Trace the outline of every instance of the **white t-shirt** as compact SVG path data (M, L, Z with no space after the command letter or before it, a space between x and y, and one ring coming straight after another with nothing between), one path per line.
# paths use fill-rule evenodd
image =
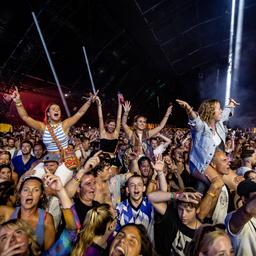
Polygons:
M218 200L215 207L212 218L213 224L222 223L224 223L224 221L227 215L229 201L229 197L227 189L225 185L224 185L219 195Z
M256 245L255 241L256 237L256 218L253 218L243 226L243 228L237 234L233 234L230 230L229 223L232 216L234 212L230 212L227 216L225 220L225 226L226 224L228 234L230 237L235 253L236 256L252 256L256 255Z

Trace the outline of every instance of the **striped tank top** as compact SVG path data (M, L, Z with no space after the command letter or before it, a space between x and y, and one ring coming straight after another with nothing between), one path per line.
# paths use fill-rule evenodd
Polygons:
M59 149L53 139L50 133L46 126L46 128L43 134L43 143L44 143L46 147L48 152L58 151ZM56 136L60 142L60 143L65 150L68 146L69 137L68 139L68 137L63 130L62 125L62 123L60 123L57 127L53 129Z

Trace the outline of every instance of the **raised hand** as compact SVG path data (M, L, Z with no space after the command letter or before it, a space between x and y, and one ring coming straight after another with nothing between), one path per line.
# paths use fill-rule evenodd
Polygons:
M228 106L233 107L239 106L241 104L239 103L233 99L231 98L229 98L229 102Z
M118 95L118 103L120 104L124 104L125 100L124 102L124 97L122 93L118 92L117 97Z
M95 96L95 101L97 105L97 106L101 106L101 101L99 97L100 96Z
M127 113L130 111L131 107L130 101L125 101L123 105L124 112L128 112Z
M88 94L90 95L89 100L91 102L95 102L95 101L98 96L97 97L99 90L97 90L95 94L91 93Z
M6 240L4 245L1 251L0 256L11 256L20 255L24 255L28 254L25 252L30 250L28 248L29 245L27 244L26 246L26 242L17 242L13 244L12 238L13 239L12 235L10 235L5 238ZM22 230L17 228L17 231L14 232L20 231L25 237L25 231Z
M20 100L20 95L17 87L15 85L15 90L13 91L11 95L10 95L14 102L16 102Z
M201 193L197 192L184 192L182 193L177 193L176 200L182 201L185 202L189 202L197 204L200 202L202 195Z
M167 115L171 115L172 113L173 106L171 103L167 109L166 115L167 113Z
M60 192L63 188L63 187L62 183L59 177L52 174L48 171L46 169L47 173L44 175L43 175L42 179L44 183L45 184L52 190L56 192Z
M163 160L162 159L162 155L160 154L156 157L156 161L155 164L151 162L151 164L154 170L158 173L158 172L162 172L164 170L164 166L165 164Z
M100 160L99 156L102 152L103 151L99 151L92 156L92 157L87 160L84 166L85 171L87 172L91 170L97 166L100 162Z
M193 110L192 109L192 108L187 102L182 100L176 99L176 102L183 108L187 111Z

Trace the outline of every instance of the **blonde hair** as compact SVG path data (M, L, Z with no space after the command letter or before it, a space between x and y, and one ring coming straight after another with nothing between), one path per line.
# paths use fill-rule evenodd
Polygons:
M209 99L204 101L203 101L200 106L198 110L198 112L200 116L200 118L208 124L209 124L212 119L214 118L215 112L215 108L217 103L219 103L219 101L215 99Z
M0 229L7 227L8 228L15 228L20 229L25 232L25 233L28 237L30 243L28 245L28 255L34 256L38 256L41 255L41 251L40 247L37 242L35 233L34 232L31 227L26 221L19 219L12 219L0 225Z
M196 230L195 234L186 251L186 255L191 256L198 256L200 252L206 255L208 251L214 242L217 238L225 236L225 237L229 238L227 234L223 228L226 227L222 224L218 224L214 225L204 224Z
M74 247L74 248L71 255L74 256L79 256L84 254L89 246L93 243L93 240L95 236L103 236L105 233L107 228L107 224L112 221L114 220L111 210L111 209L110 205L106 204L101 204L101 205L92 209L87 212L83 227L83 229L80 233L79 239Z

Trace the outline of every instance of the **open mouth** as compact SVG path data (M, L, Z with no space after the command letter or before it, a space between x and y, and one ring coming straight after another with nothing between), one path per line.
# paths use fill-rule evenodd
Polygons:
M54 117L58 117L59 115L59 113L54 113Z
M116 255L119 256L125 256L125 252L123 248L118 246L115 248Z
M29 198L25 200L25 203L28 204L32 204L33 200L34 199Z

